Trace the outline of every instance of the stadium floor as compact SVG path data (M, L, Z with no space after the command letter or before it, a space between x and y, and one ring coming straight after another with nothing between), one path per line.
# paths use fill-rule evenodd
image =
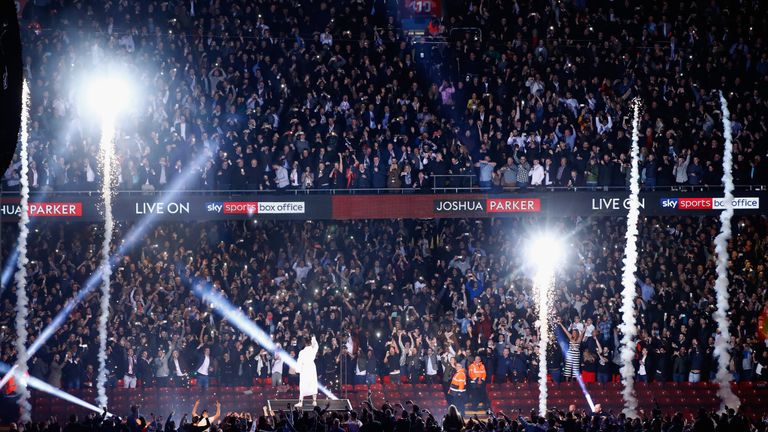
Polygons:
M297 389L288 386L276 387L258 385L251 387L211 387L204 393L198 388L171 388L127 389L117 388L109 390L110 411L119 415L127 415L132 404L139 403L144 414L168 415L172 410L179 414L189 412L196 399L201 399L201 407L213 407L217 400L221 401L223 411L239 411L260 412L268 398L292 398L298 393ZM647 412L654 408L654 398L664 412L678 411L689 414L695 413L699 408L718 410L717 386L712 383L668 383L637 383L636 387L641 409ZM448 407L440 384L402 384L398 386L376 384L371 387L374 404L379 406L386 401L403 403L409 400L441 417ZM520 409L524 414L538 406L538 385L534 383L488 385L488 395L494 412L502 411L509 415ZM734 391L740 396L744 413L762 415L768 405L768 382L743 382L733 385ZM55 415L61 418L73 413L87 414L87 410L81 409L62 400L33 391L33 419L45 419ZM586 399L576 382L549 386L548 407L566 410L571 403L579 409L589 410ZM587 389L595 403L600 403L605 411L619 412L622 408L621 383L587 383ZM347 386L340 396L350 399L354 408L358 409L367 396L368 386ZM89 389L71 392L87 401L95 401L96 391Z

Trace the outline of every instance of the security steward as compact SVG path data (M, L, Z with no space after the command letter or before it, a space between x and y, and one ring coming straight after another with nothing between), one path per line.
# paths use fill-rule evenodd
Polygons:
M459 413L463 414L465 409L466 399L466 373L464 368L460 362L455 362L456 371L453 376L450 384L449 393L449 401L458 408Z
M486 386L486 372L485 367L479 356L475 356L474 362L469 365L469 378L470 380L468 388L469 404L475 407L479 407L485 405L487 401Z

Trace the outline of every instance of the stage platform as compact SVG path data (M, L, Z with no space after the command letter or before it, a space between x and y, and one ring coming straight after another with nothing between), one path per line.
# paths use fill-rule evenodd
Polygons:
M323 410L328 406L328 411L352 411L352 406L349 399L339 399L335 400L327 399L318 399L316 406ZM280 410L287 411L293 409L298 402L298 399L269 399L267 402L269 410L276 412ZM302 411L312 411L315 407L312 403L311 398L305 398L303 401Z

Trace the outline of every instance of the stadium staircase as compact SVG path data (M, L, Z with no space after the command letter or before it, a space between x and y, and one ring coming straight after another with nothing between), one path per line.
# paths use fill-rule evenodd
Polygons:
M273 387L265 382L251 387L211 387L205 393L197 388L169 388L127 389L117 388L109 390L110 411L123 416L127 415L132 404L138 403L144 416L153 413L160 416L166 416L174 410L178 417L183 413L189 413L196 399L201 399L201 408L213 408L217 400L221 401L223 411L248 411L259 414L267 400L295 398L299 389L287 386ZM655 401L664 412L679 411L690 414L695 413L698 409L717 410L719 406L716 384L708 383L637 383L636 387L641 409L650 414ZM447 411L447 404L440 384L373 384L371 388L374 405L379 406L386 401L403 403L410 400L439 417ZM517 414L517 409L526 414L538 406L538 385L534 383L512 384L488 384L488 394L493 412L502 411L510 416ZM743 382L733 385L733 389L740 396L744 411L749 414L763 415L768 407L768 382ZM33 391L33 411L35 419L47 419L53 414L62 419L73 413L87 414L87 411L63 400ZM577 383L562 383L548 386L548 407L566 410L570 404L575 404L578 408L590 411L585 396ZM602 405L604 411L620 412L622 407L620 382L604 383L587 383L586 388L594 402ZM339 396L350 399L354 408L358 409L367 396L368 385L346 386ZM93 403L96 398L95 389L71 391L76 396ZM318 405L324 405L321 399Z

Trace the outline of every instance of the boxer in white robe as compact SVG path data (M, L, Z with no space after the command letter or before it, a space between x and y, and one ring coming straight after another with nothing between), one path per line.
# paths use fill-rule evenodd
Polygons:
M296 405L297 408L303 406L303 399L307 396L312 396L313 406L316 406L316 402L318 390L318 385L317 372L315 362L315 358L319 348L316 338L312 335L311 342L305 340L305 347L299 353L297 360L297 367L296 372L299 373L299 390L300 392L299 401Z

